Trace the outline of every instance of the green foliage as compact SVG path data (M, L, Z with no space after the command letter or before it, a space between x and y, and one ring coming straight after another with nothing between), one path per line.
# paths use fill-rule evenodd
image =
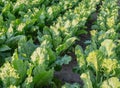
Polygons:
M79 35L83 34L87 34L86 28L88 29L90 28L85 27L87 21L88 21L91 14L96 11L96 7L100 2L100 0L0 0L0 88L45 88L49 86L52 88L56 88L60 87L65 88L81 88L81 86L76 83L72 84L66 83L62 86L62 83L57 83L59 80L54 78L54 72L65 64L70 64L68 63L72 60L72 56L67 53L70 51L75 51L76 57L79 67L77 71L83 81L83 88L116 88L120 87L119 83L120 73L120 62L119 58L120 48L119 33L116 31L119 31L119 26L118 19L119 21L118 12L119 9L117 4L117 0L102 0L102 6L100 3L100 10L97 17L96 21L92 27L94 30L90 31L91 35L91 39L86 42L88 44L85 50L80 46L78 45L74 47Z
M71 56L66 55L60 58L57 59L59 60L56 60L55 64L62 66L64 64L70 64L68 63L72 60Z
M33 71L33 76L34 76L33 80L35 87L37 87L41 86L42 88L42 86L50 84L51 81L53 77L53 73L54 71L55 70L51 69L47 71L44 65L39 65L35 67Z
M120 87L120 83L119 79L115 77L112 77L108 79L103 82L100 88L119 88Z
M70 84L69 83L65 83L61 88L81 88L79 84L78 83Z

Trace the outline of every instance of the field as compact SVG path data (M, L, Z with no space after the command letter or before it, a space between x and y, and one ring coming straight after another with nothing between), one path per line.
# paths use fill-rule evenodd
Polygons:
M120 0L0 0L0 88L120 88Z

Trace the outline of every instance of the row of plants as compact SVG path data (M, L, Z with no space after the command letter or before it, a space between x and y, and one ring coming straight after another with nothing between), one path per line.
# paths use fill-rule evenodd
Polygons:
M36 5L40 0L32 1L32 3L34 2L36 7L32 7L34 4L31 4L30 3L30 8L34 10L33 14L29 8L25 14L19 18L12 19L8 17L7 21L3 15L4 14L1 14L0 20L1 18L1 23L4 23L0 25L1 31L0 40L2 41L0 44L1 44L0 53L1 58L5 60L5 63L2 63L2 65L0 69L0 83L1 87L6 88L40 88L49 86L53 88L57 88L53 75L54 75L54 71L58 69L57 67L70 62L72 58L68 55L64 55L63 53L67 50L74 44L76 39L78 38L74 37L82 33L87 33L83 30L85 29L84 27L87 20L90 14L96 10L96 5L99 4L100 0L84 0L80 2L79 0L74 0L71 2L68 0L69 3L68 3L64 1L60 0L55 6L57 6L57 4L66 3L61 5L61 7L67 10L64 14L63 16L59 16L56 20L50 27L48 26L43 26L41 21L45 21L44 18L44 13L41 13L41 9L38 9ZM5 7L5 9L6 10L2 9L2 13L5 12L11 12L10 10L12 3L10 3L10 1L3 1L6 2L11 5L6 5L9 7ZM31 36L34 40L33 36L37 37L39 41L38 45L34 44L34 42L31 38ZM79 4L73 9L70 9L77 3ZM71 85L67 84L62 87L69 86L65 88L67 88ZM18 0L17 2L12 1L16 4L18 2L24 2ZM54 7L54 5L54 4L50 6L50 8ZM54 15L53 17L52 15L50 19L53 19ZM55 10L51 10L56 12L56 8ZM27 3L30 1L26 2ZM48 11L49 13L49 8ZM35 30L38 29L37 31ZM63 55L61 56L62 53Z
M40 30L42 32L44 26L50 21L54 22L52 21L57 18L55 17L60 15L58 14L69 9L73 7L80 1L78 0L74 0L71 2L70 0L66 0L66 2L65 2L62 0L56 2L56 0L50 0L52 1L46 0L47 1L41 0L32 1L28 0L19 0L15 2L16 1L6 0L7 1L1 0L0 11L1 12L0 17L1 22L0 25L0 44L0 53L2 53L0 56L1 58L5 58L3 57L11 55L11 53L6 54L3 54L6 51L11 50L13 51L17 46L18 41L22 38L26 36L27 36L27 40L28 39L32 38L36 43L37 37L36 39L37 33L37 31ZM53 3L52 5L48 5L51 3Z
M80 70L78 68L77 72L82 76L80 76L82 79L84 83L84 87L82 88L119 88L120 86L120 80L119 82L120 74L120 59L119 61L120 55L119 56L120 51L120 47L119 34L117 31L119 30L119 21L117 20L118 16L118 12L119 8L118 7L117 0L103 0L102 2L102 6L101 6L99 15L98 15L96 23L92 27L93 30L89 33L91 33L91 40L86 42L90 44L88 44L88 45L84 51L80 45L76 46L75 51Z

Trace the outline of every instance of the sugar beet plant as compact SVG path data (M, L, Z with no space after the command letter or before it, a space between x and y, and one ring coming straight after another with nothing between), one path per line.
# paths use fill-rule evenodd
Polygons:
M119 88L120 86L120 80L119 82L120 74L120 62L119 58L120 58L118 53L119 53L119 35L116 31L117 29L116 25L117 27L119 23L117 23L118 11L117 0L113 1L114 0L109 0L109 3L108 0L104 0L102 3L104 4L101 7L96 24L97 25L93 25L93 28L95 29L96 28L98 30L93 30L91 32L91 42L86 48L84 52L83 50L80 46L76 46L75 50L76 56L77 54L77 59L79 64L81 77L84 83L84 88Z

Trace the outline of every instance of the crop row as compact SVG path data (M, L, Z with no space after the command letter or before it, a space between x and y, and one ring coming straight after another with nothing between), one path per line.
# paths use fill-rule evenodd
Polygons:
M59 14L60 13L64 11L73 7L80 1L78 0L74 0L71 2L70 0L66 0L65 2L62 0L61 0L58 2L53 1L55 2L50 2L55 4L48 6L46 5L50 4L49 0L43 1L45 0L38 0L30 2L29 0L27 1L21 0L23 1L19 0L18 1L13 3L12 1L6 0L8 1L1 0L0 13L1 11L0 18L0 22L1 20L0 27L0 43L1 47L0 48L0 52L2 52L6 51L11 50L17 47L17 44L20 39L24 37L24 35L27 36L28 39L33 38L33 39L36 38L37 33L36 33L39 29L41 32L43 28L49 21L53 21ZM3 56L0 55L2 58Z
M119 24L117 19L118 17L118 9L117 0L103 0L99 15L98 15L96 24L91 27L94 29L96 29L91 31L91 39L90 43L86 48L84 52L80 46L76 46L75 51L79 65L81 74L81 78L83 79L84 83L84 88L116 88L120 87L120 81L119 83L120 74L119 51L120 44L119 39L119 35L117 32Z

